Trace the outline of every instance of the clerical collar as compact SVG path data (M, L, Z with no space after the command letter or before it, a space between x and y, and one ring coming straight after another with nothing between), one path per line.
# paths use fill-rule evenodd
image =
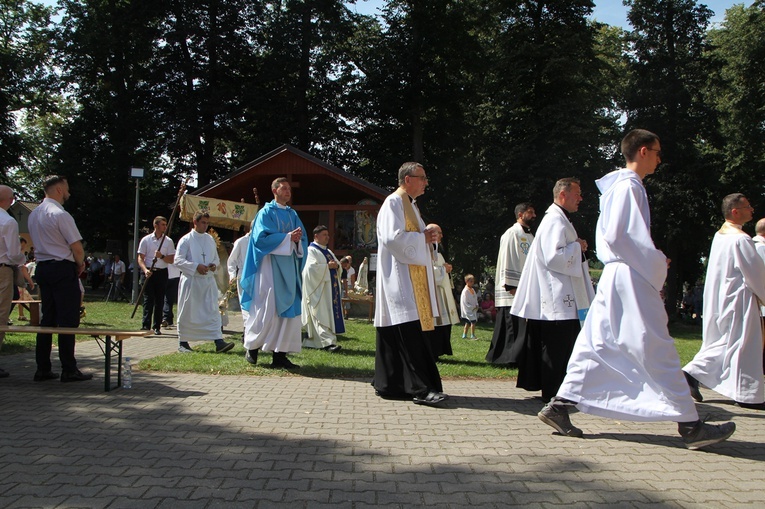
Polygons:
M557 206L558 206L565 215L567 219L569 219L570 222L571 217L569 212L564 208L560 205L556 203L553 204Z
M519 222L518 224L520 224L523 230L526 234L530 234L532 230L531 227L525 225Z

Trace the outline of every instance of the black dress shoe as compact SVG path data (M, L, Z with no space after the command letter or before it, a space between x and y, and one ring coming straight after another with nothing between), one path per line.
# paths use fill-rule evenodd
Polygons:
M742 408L757 410L765 410L765 402L763 403L755 403L757 404L750 403L736 402L737 405Z
M153 329L154 336L155 335L161 335L161 333L160 328L157 328Z
M691 395L693 399L697 402L703 402L703 397L699 389L699 382L692 376L686 372L683 371L684 375L689 386Z
M271 367L277 369L298 369L301 367L293 363L286 357L286 353L282 352L274 352Z
M10 373L6 371L1 368L0 369L0 378L6 378L10 376Z
M92 374L85 374L78 370L70 372L62 372L61 377L61 382L72 382L92 380L93 376Z
M216 353L223 353L228 351L234 348L235 344L232 342L228 343L224 342L220 343L216 343Z
M34 381L38 382L48 380L59 378L59 374L51 371L42 371L38 370L34 376Z
M431 406L437 406L448 398L447 394L431 391L426 394L414 396L412 400L415 404Z
M249 363L253 365L257 364L259 350L257 349L253 349L251 350L246 350L245 356L245 360Z
M342 345L338 345L334 344L336 345L330 345L323 348L322 349L326 351L334 353L342 349Z

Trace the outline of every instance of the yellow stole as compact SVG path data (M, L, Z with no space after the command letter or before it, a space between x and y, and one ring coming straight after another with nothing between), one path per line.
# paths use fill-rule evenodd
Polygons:
M723 225L718 231L721 234L744 234L749 235L741 229L726 221Z
M414 291L416 304L422 330L425 331L430 331L434 330L434 318L432 312L427 274L427 270L433 270L429 267L409 264L408 266L411 280ZM420 224L409 196L404 189L398 188L395 192L402 200L404 211L406 225L405 230L409 232L421 232Z

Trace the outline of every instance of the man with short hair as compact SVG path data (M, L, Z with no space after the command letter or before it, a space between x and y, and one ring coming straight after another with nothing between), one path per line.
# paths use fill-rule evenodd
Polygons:
M146 279L143 297L143 303L142 330L152 330L157 335L161 334L162 311L168 278L168 265L173 263L175 251L172 239L166 236L167 218L158 216L153 219L154 231L141 239L137 252L137 258L138 264Z
M28 224L37 259L36 276L41 298L41 315L40 326L45 327L79 327L80 307L82 296L79 283L79 275L83 272L85 256L80 234L71 215L62 206L70 197L69 186L66 178L61 176L47 176L43 182L45 198L29 215ZM63 382L85 381L92 379L92 374L83 374L77 367L75 356L75 334L58 334L59 359L63 368L59 379ZM37 370L34 376L35 382L58 378L57 374L53 372L50 357L52 349L52 334L37 333L36 356Z
M432 268L432 244L437 241L437 230L426 228L414 201L425 192L428 182L424 166L415 162L406 162L398 170L399 188L384 200L377 217L378 254L375 303L376 341L374 387L378 397L394 399L410 399L416 404L436 406L448 398L443 392L442 382L425 333L434 330L434 316L438 316L434 276Z
M296 369L300 367L287 359L287 353L301 352L301 327L302 275L308 244L303 225L296 212L287 205L291 200L291 185L285 177L274 179L271 187L274 198L258 212L252 229L245 263L240 280L242 287L241 306L250 312L245 327L245 359L252 364L256 364L259 350L273 352L271 367L283 369Z
M329 235L328 228L322 224L313 229L313 241L308 247L306 261L302 273L303 282L302 293L302 322L306 329L308 338L303 341L303 346L335 352L340 350L341 346L337 344L337 335L345 332L341 300L340 281L338 271L340 265L338 260L328 246L329 242Z
M25 257L21 250L17 222L7 211L14 202L14 194L11 188L0 184L0 316L3 320L7 320L10 312L13 298L14 280L14 270L21 270L17 268L24 263ZM0 369L0 379L10 376L7 371ZM5 332L0 332L0 349L5 339Z
M565 436L580 437L584 434L570 422L568 407L576 406L580 411L612 419L636 421L676 421L685 446L694 450L728 439L735 430L735 423L713 425L701 422L681 371L678 353L667 328L667 315L660 295L667 273L668 259L654 245L650 235L650 214L646 192L642 180L654 172L661 161L661 146L657 135L639 128L627 134L620 144L627 168L611 172L595 182L601 192L600 211L596 229L596 252L604 267L595 297L574 347L564 380L557 394L538 414L539 419Z
M515 206L516 223L501 236L495 276L495 305L497 312L491 344L485 359L490 363L501 365L512 365L517 363L524 343L526 327L526 320L521 320L510 312L524 265L534 237L530 230L536 216L534 207L529 203L524 202Z
M542 399L547 402L555 395L566 374L566 367L583 319L590 306L594 294L586 258L587 242L579 237L570 219L570 215L577 211L582 198L579 180L574 178L566 178L558 180L553 189L554 203L547 209L537 231L520 278L510 313L522 319L527 319L527 335L523 355L517 360L519 368L517 386L528 391L542 390Z
M763 332L760 314L760 303L765 301L765 265L758 255L755 243L742 229L743 225L752 219L754 210L745 196L740 193L728 194L722 201L722 210L725 222L714 236L708 260L704 292L703 327L703 342L701 348L692 361L683 368L694 399L702 402L702 396L698 389L699 382L709 388L736 401L739 406L752 409L765 410L765 382L763 378Z
M114 254L114 260L112 266L112 279L115 285L116 294L116 298L125 298L123 291L126 268L124 262L120 258L119 254Z
M214 340L216 347L216 353L223 353L232 349L235 345L224 341L222 335L221 315L219 309L219 292L214 274L219 264L216 242L207 231L209 224L209 213L198 211L193 215L193 229L179 240L178 248L174 257L174 264L181 272L179 287L179 299L177 326L179 337L179 353L189 353L193 351L188 341Z

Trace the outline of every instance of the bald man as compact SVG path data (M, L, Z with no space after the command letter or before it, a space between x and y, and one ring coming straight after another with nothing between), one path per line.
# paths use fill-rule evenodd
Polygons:
M25 259L21 249L17 221L6 212L14 201L14 194L11 188L0 184L0 314L0 318L5 322L9 314L13 298L14 268L24 263ZM0 378L8 377L9 373L0 368ZM5 338L5 333L0 332L0 346L1 348Z

